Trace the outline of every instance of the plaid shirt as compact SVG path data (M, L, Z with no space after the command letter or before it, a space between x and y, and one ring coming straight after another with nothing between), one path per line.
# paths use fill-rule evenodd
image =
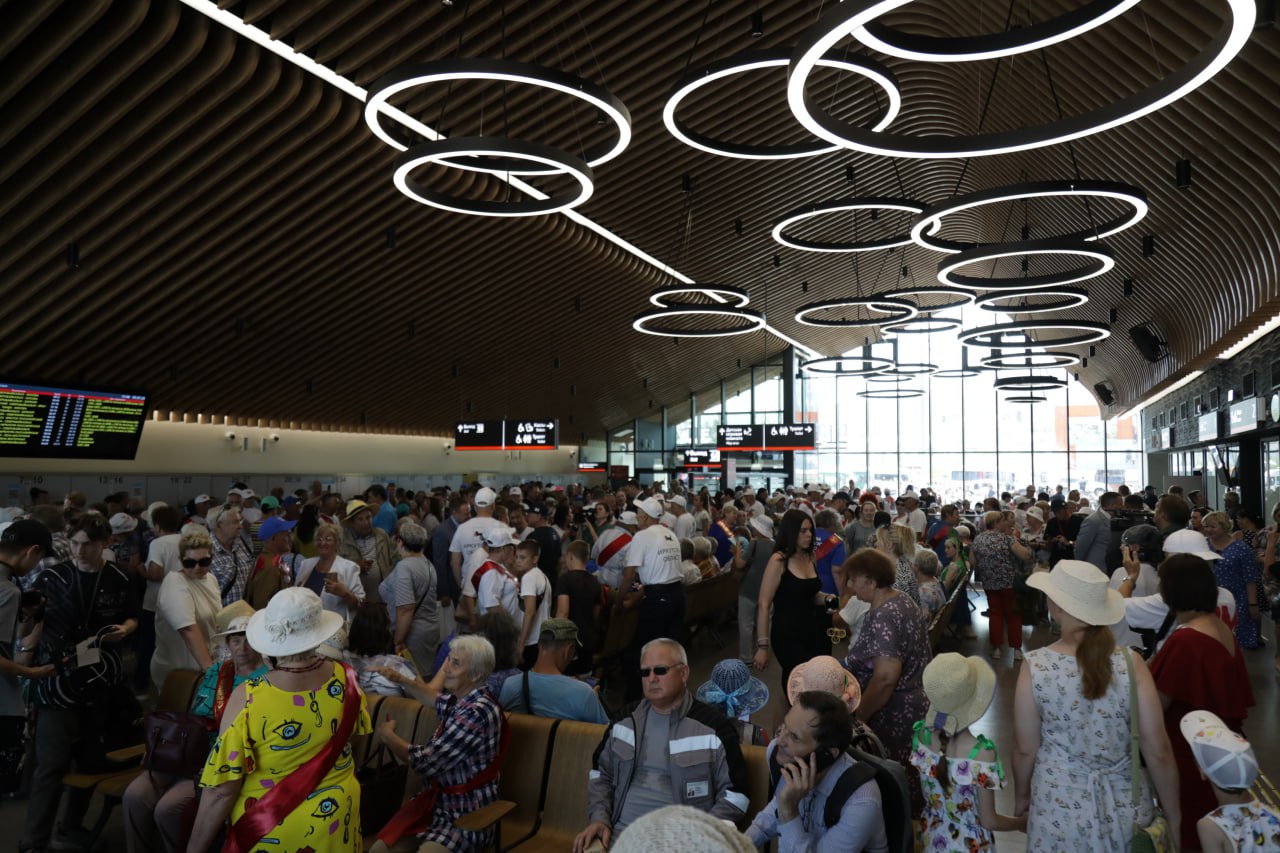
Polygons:
M502 722L502 709L482 684L462 698L447 693L437 698L436 709L440 722L430 741L424 745L411 745L409 752L409 764L427 786L433 783L446 787L467 783L493 762L498 754ZM440 793L428 831L419 837L419 841L434 841L451 850L478 850L489 843L491 833L475 833L459 830L453 825L456 818L490 804L498 799L498 783L496 779L463 794Z
M244 597L246 584L253 571L255 560L248 546L242 536L236 536L230 549L225 548L216 536L211 538L213 546L211 570L219 586L224 606Z

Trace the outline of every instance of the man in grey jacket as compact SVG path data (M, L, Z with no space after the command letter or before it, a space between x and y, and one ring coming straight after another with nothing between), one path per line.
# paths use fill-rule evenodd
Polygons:
M1122 499L1117 492L1105 492L1100 499L1100 508L1085 518L1080 527L1075 546L1075 558L1091 563L1106 573L1106 558L1111 535L1111 515L1122 507Z
M588 826L575 838L574 853L582 853L597 840L606 847L625 827L643 815L667 805L686 805L708 812L711 816L737 822L744 817L748 804L745 761L742 756L736 727L720 712L694 699L687 690L689 674L686 651L677 641L663 638L650 641L640 650L644 697L608 729L596 753L588 784Z

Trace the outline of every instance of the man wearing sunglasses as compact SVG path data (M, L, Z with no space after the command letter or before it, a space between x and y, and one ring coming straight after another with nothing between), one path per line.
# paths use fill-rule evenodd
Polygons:
M737 822L744 816L748 805L746 771L736 726L717 710L693 698L687 689L689 670L685 649L675 640L661 638L650 641L642 648L640 671L644 698L626 711L621 719L608 728L596 753L588 781L588 826L575 838L574 853L582 853L597 841L606 847L627 826L645 814L668 805L685 805L703 810L716 818Z

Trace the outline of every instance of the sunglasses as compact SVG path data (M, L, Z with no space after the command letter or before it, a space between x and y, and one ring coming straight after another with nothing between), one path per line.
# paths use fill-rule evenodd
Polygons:
M182 559L181 562L182 566L187 569L191 569L199 566L203 568L207 568L211 566L212 562L212 557L206 557L198 560L196 559Z
M651 674L656 675L660 677L665 676L669 672L684 664L677 664L670 666L657 666L650 668L640 668L639 672L642 678L649 678Z

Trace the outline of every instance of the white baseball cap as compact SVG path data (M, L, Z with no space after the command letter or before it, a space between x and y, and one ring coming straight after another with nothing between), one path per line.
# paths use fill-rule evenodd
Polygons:
M489 548L500 548L509 545L515 545L516 541L513 536L514 530L506 526L494 526L485 530L482 536L485 545Z
M1208 545L1207 539L1203 534L1191 529L1184 529L1173 532L1165 538L1163 549L1165 554L1191 554L1210 561L1221 559L1221 555L1214 552Z
M637 509L654 519L660 519L664 513L662 503L656 498L648 498L637 503Z
M1258 776L1258 763L1248 740L1226 726L1222 719L1208 711L1199 710L1186 713L1180 723L1181 733L1190 745L1194 758L1202 771L1212 784L1218 788L1229 790L1247 790Z
M474 502L477 507L485 507L492 506L496 501L496 493L492 489L485 487L477 491L474 497Z
M665 503L678 506L682 508L687 508L687 504L685 498L679 495L672 495L665 498Z
M634 526L638 525L638 518L636 513L632 511L625 511L619 514L618 519L620 524L628 526Z

